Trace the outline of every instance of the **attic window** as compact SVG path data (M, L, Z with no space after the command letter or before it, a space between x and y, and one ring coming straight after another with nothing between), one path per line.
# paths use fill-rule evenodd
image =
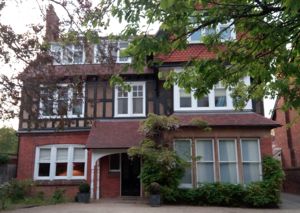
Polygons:
M55 65L62 64L62 65L69 64L83 64L85 59L84 48L82 44L71 45L67 45L63 46L63 45L56 43L52 43L51 46L50 50L51 54L54 59L54 63Z
M131 63L131 57L124 55L124 50L128 47L129 43L126 41L113 42L105 41L101 41L101 43L94 46L94 63L108 63L112 62L119 63Z
M216 28L208 27L203 28L198 30L191 34L188 38L188 42L191 43L203 43L203 38L206 36L213 35L219 33L220 33L220 37L221 41L226 41L233 40L236 38L236 34L234 28L234 26L230 26L230 23L226 23L228 24L218 24Z

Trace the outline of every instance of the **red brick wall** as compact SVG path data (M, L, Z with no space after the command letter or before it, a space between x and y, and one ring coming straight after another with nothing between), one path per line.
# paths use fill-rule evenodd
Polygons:
M293 110L289 110L288 112L283 112L283 111L279 109L283 104L283 99L281 98L278 102L276 107L278 108L276 111L276 121L283 125L282 127L275 129L275 139L274 144L276 147L280 147L282 150L282 159L284 168L287 168L300 167L300 125L299 116L297 112ZM286 114L288 115L292 124L291 129L290 127L291 136L290 141L291 139L291 147L289 147L288 142L288 133L287 135L288 128L286 124L288 122L286 119ZM295 158L295 163L293 166L292 163L291 152L294 152Z
M284 181L283 188L284 191L286 192L300 194L300 168L293 168L291 169L285 169L286 181Z
M17 179L33 179L34 174L35 156L35 150L37 146L55 144L80 144L85 145L88 137L88 132L80 132L76 133L72 132L70 133L60 133L38 134L21 134L19 140L18 166L17 175ZM57 187L61 188L66 189L66 195L71 198L73 198L77 192L79 183L78 181L38 181L36 189L38 191L43 191L47 196L51 196ZM90 175L90 166L88 162L87 164L88 171L86 175Z
M102 158L101 157L100 170L100 196L104 198L110 198L119 197L120 195L120 173L118 172L109 172L109 157L107 156Z
M283 100L282 98L277 102L276 109L276 121L282 125L284 126L275 129L275 138L274 143L275 147L280 147L282 150L282 163L284 168L290 168L291 166L291 159L290 152L287 141L287 132L286 121L285 112L279 109L283 104Z

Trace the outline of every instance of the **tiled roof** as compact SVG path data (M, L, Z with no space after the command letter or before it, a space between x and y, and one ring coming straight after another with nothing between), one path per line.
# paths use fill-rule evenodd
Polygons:
M138 145L144 137L138 130L140 124L140 120L125 120L117 119L119 120L113 119L115 120L109 120L95 121L88 137L87 148L127 148Z
M191 44L186 48L188 49L180 50L175 50L169 54L165 55L159 55L155 57L155 59L166 63L177 62L184 62L188 61L192 59L211 59L215 57L215 53L208 51L207 47L203 44Z
M124 70L124 64L115 64L111 65L101 64L71 64L67 65L63 65L45 66L43 70L41 71L32 67L27 67L23 73L22 72L23 77L38 77L39 75L43 77L48 76L53 76L57 77L66 76L76 76L80 75L85 76L90 75L109 76L113 74L122 74L127 75L136 74L136 73L132 68L128 68L127 72L122 71ZM142 74L149 74L153 73L153 70L149 68L145 67L143 72L139 73Z
M281 125L276 122L261 115L253 112L231 112L233 113L228 112L228 113L177 113L173 114L180 120L181 126L193 126L192 121L195 120L201 120L207 122L208 126L241 126L246 127L244 126L253 127L278 127Z

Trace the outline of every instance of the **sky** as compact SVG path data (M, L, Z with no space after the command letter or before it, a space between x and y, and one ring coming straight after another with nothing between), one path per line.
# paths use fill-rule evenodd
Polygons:
M16 2L21 0L9 0L6 8L4 8L2 15L0 18L0 20L6 24L11 25L14 30L19 33L24 33L28 28L31 24L44 24L44 14L42 14L40 8L43 8L45 12L45 6L49 4L47 0L22 0L22 4L18 5ZM12 67L0 63L1 68L0 70L0 74L12 75L16 74L23 69L24 65L15 63ZM271 113L269 112L273 109L275 100L265 99L264 102L265 109L265 113L266 117L270 117ZM2 121L0 119L0 127L4 126L8 126L17 129L18 127L18 118L10 120ZM112 27L106 31L107 34L112 33L120 32L122 26L114 19L112 23L114 27ZM64 14L62 8L55 7L57 14ZM155 30L157 30L157 26L153 25L150 29L152 33L155 33Z

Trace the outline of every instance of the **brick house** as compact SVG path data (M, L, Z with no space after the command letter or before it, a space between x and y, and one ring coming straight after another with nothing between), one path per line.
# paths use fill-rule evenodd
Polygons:
M300 194L300 134L299 130L300 128L299 115L297 111L291 109L285 112L280 109L284 103L284 99L282 98L277 99L272 117L273 120L281 124L283 126L275 129L275 137L273 143L273 148L276 154L277 150L281 151L281 157L282 165L286 175L285 180L283 186L283 190L287 192L295 193ZM289 124L292 123L292 125L290 128L286 125Z
M50 194L57 188L63 188L70 197L75 195L79 183L86 181L91 184L91 198L98 199L102 197L137 196L142 196L142 188L138 175L140 171L141 163L140 159L129 160L125 151L130 147L138 144L144 137L138 130L140 122L146 118L149 113L154 113L160 115L174 115L178 117L181 124L179 130L169 133L165 138L165 142L171 145L179 155L184 157L186 153L193 156L202 156L201 160L197 158L187 159L191 166L187 168L180 187L196 187L198 183L209 182L239 183L244 184L262 179L261 156L272 155L270 129L280 126L275 122L263 117L263 102L249 101L244 110L238 112L234 110L230 91L220 83L213 88L208 95L199 100L176 85L170 91L163 88L164 81L158 79L158 72L174 70L180 71L185 63L192 58L205 59L215 57L200 41L199 36L205 32L195 32L189 39L190 44L186 50L172 52L172 54L156 57L164 63L156 67L145 67L144 73L137 74L131 70L121 75L132 88L129 92L122 91L121 87L110 87L108 80L110 75L121 69L124 64L132 62L130 57L120 57L120 51L127 46L127 42L114 42L116 46L114 71L103 62L97 60L97 44L93 45L93 54L85 54L90 47L76 45L63 47L57 42L58 36L58 19L52 7L48 9L46 27L46 39L51 43L51 52L56 56L54 66L55 73L61 76L61 83L57 84L56 90L51 92L55 99L48 98L50 93L46 85L40 85L39 97L34 99L32 109L38 109L38 113L33 115L21 107L19 133L18 179L33 179L36 183L36 188ZM73 107L67 107L66 117L61 130L61 118L55 115L63 103L68 106L68 99L78 99ZM79 92L68 87L64 80L75 76L80 76L84 81ZM207 132L201 131L191 123L195 118L206 122L212 130ZM231 39L235 37L234 31L224 33L224 39ZM247 76L244 80L248 85L252 82ZM82 96L74 95L81 92ZM67 68L70 72L64 72Z

